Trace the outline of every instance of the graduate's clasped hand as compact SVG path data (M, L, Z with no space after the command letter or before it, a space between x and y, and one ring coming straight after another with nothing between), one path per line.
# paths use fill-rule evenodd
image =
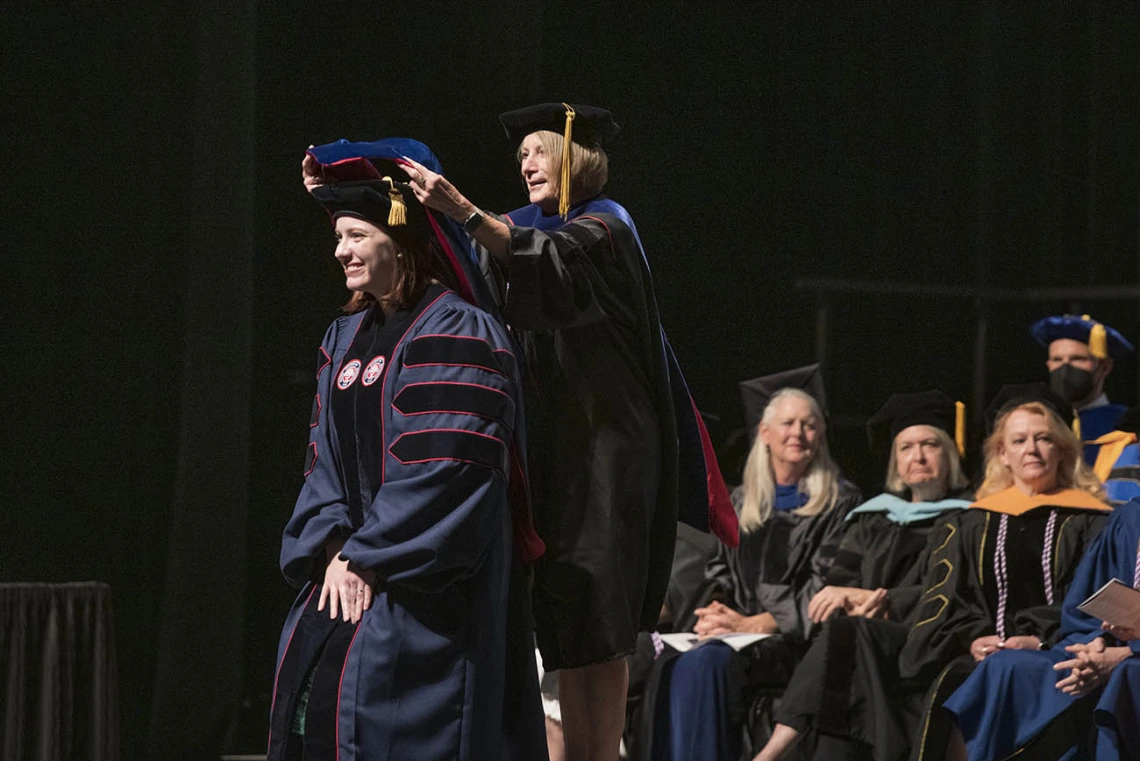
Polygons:
M705 607L695 609L694 613L699 619L692 630L702 639L723 634L740 633L774 634L776 630L775 619L767 612L752 616L746 616L715 600Z
M363 613L371 607L373 596L372 587L375 582L375 573L363 569L359 573L350 569L348 561L338 554L330 560L326 569L320 597L318 603L318 611L324 610L327 601L330 619L336 619L339 614L343 621L355 624L361 620Z

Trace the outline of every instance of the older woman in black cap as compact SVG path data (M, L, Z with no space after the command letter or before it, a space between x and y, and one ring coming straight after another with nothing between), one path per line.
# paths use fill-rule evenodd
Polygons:
M392 162L358 157L337 162L338 182L313 188L313 196L333 218L337 258L353 297L327 331L318 354L318 392L314 400L303 487L283 536L280 565L288 581L302 589L282 631L274 690L268 758L352 761L380 757L446 760L504 757L503 703L519 686L505 685L510 641L507 632L508 587L512 560L510 497L519 465L514 455L521 386L511 340L499 322L448 287L462 280L436 220L434 225ZM540 716L514 710L509 720L518 725L532 717L539 737ZM516 642L515 660L532 655L527 642ZM386 146L379 140L370 156L382 155Z
M436 172L412 162L413 189L421 202L460 222L490 254L505 282L503 307L508 322L521 333L527 352L528 437L537 528L548 549L535 570L534 603L538 644L546 670L557 670L567 758L571 761L611 761L617 756L624 719L628 674L625 657L635 649L638 631L654 629L668 582L677 518L736 543L735 517L704 430L661 328L650 273L633 221L625 208L602 195L609 171L603 145L619 131L608 110L550 102L501 115L501 122L515 144L530 205L500 217L483 212Z
M969 505L965 492L968 484L960 460L965 425L963 407L938 390L922 392L892 395L867 425L873 451L889 450L884 492L848 513L845 534L826 576L827 585L810 600L808 617L824 626L793 675L775 714L777 724L770 740L755 759L761 761L786 758L805 734L831 731L850 722L848 705L865 684L880 678L872 660L861 658L857 648L867 641L903 643L908 631L904 621L922 594L921 577L931 550L938 545L928 541L940 519ZM829 758L826 736L817 755Z

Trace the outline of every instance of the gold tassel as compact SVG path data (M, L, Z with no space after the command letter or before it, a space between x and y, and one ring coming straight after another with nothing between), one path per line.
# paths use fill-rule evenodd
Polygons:
M396 183L391 177L385 176L383 179L388 182L390 186L389 190L390 208L388 219L388 227L407 225L407 208L403 196Z
M574 110L568 103L562 103L566 108L566 118L564 132L564 141L561 160L561 171L559 191L559 214L565 220L570 209L571 197L571 155L572 133L572 123L576 115Z
M1092 356L1101 359L1107 358L1108 354L1107 345L1107 336L1105 326L1097 322L1090 331L1089 340L1089 349Z
M966 452L966 405L962 402L958 400L955 404L956 417L955 422L955 441L960 457L964 457Z
M1072 423L1072 429L1074 434L1078 440L1083 442L1079 415L1074 411L1074 415Z

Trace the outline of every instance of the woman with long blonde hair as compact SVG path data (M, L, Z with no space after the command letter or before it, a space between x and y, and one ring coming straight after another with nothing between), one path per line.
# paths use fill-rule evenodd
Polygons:
M740 514L740 545L736 548L721 547L707 570L713 601L697 610L694 631L702 637L752 633L770 635L738 652L722 642L713 642L684 654L675 660L667 696L657 696L656 721L663 722L668 711L669 758L738 758L742 749L742 730L756 685L784 685L804 652L814 627L807 610L811 597L823 587L824 576L837 547L846 513L861 500L858 491L843 479L828 450L825 417L817 400L797 387L777 390L765 407L745 468L743 485L733 495ZM658 748L652 754L660 758L666 749Z

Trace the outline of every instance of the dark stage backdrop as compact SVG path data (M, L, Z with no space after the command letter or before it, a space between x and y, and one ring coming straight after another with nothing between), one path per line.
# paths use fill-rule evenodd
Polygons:
M735 381L813 360L816 302L793 283L806 277L1011 288L1135 284L1140 280L1140 98L1140 15L1131 4L850 3L463 1L315 3L139 2L60 4L13 1L0 8L10 45L3 74L8 134L2 313L6 352L0 570L3 580L103 580L113 586L122 675L123 746L127 759L261 749L277 632L292 595L275 570L279 536L299 486L317 343L344 297L327 222L299 187L299 163L305 146L342 137L413 136L433 146L455 183L479 205L502 211L523 203L512 154L495 114L542 99L610 106L624 129L612 149L612 194L630 208L648 248L667 329L719 441L741 424ZM871 492L884 465L868 457L859 423L891 392L937 386L968 402L972 395L976 306L971 300L841 296L830 301L827 361L836 457ZM1028 322L1048 312L1082 308L1140 339L1140 307L1133 301L1002 302L989 307L984 389L1042 376L1042 354L1025 334ZM1130 358L1110 379L1113 397L1136 402L1136 361Z

